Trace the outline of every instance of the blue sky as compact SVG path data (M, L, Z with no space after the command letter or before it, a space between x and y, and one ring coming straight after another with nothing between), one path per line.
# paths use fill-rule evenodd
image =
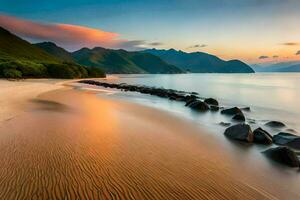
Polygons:
M255 62L264 61L259 57L264 56L264 60L269 61L275 59L282 60L299 58L295 54L300 49L299 45L283 45L287 43L300 43L300 29L298 25L298 19L300 19L300 1L296 0L185 0L122 0L112 0L108 1L100 0L79 0L75 1L65 0L40 1L32 0L27 1L18 0L0 1L0 10L1 14L37 22L48 23L69 24L104 30L104 31L118 33L120 38L129 41L141 41L142 46L151 47L150 43L156 43L155 48L174 48L186 51L203 51L214 54L226 59L239 58L249 62Z

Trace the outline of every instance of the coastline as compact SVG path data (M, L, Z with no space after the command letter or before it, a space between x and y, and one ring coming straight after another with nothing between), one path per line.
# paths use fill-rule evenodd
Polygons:
M78 91L68 87L64 87L65 83L60 80L42 83L38 80L34 80L31 84L26 84L18 89L23 96L10 96L10 102L2 104L7 97L2 96L1 108L11 103L2 115L15 112L14 117L6 116L2 119L11 119L7 121L2 121L0 143L2 147L0 159L3 164L0 168L0 175L1 179L0 188L3 192L0 197L4 199L13 199L44 198L57 199L64 198L71 199L75 197L93 199L105 198L138 199L233 199L279 199L283 198L296 199L300 195L298 191L283 186L279 183L272 183L272 177L261 176L256 169L249 167L239 169L229 152L223 151L222 146L202 130L195 128L193 124L157 109L122 101L97 97L93 91ZM10 95L16 92L14 87L10 87L5 94ZM33 97L39 101L32 102ZM19 106L15 108L15 101ZM30 90L24 88L35 88Z

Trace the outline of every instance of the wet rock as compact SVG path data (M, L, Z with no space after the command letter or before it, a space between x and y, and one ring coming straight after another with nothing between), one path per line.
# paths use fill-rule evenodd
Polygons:
M285 127L285 124L279 121L272 121L268 122L264 125L271 127L278 128Z
M219 104L217 100L212 98L208 98L204 100L204 102L210 105L218 106Z
M251 111L250 107L245 107L240 109L243 111L251 112L249 111Z
M226 127L230 126L231 124L232 123L220 122L219 125Z
M243 113L236 113L238 114L234 115L232 119L238 121L245 121L245 117Z
M299 136L289 133L283 132L282 132L278 133L279 134L273 136L273 142L278 145L285 145L290 142L291 142L296 139L300 138Z
M290 132L297 133L297 131L293 129L289 128L290 129L286 129L286 131Z
M243 113L242 112L239 108L235 107L232 108L226 109L225 109L221 111L221 114L230 115L235 115L239 113Z
M189 107L195 110L200 111L205 111L209 110L209 107L205 102L198 100L189 105Z
M300 138L297 138L293 140L285 144L287 145L284 145L294 149L299 150L300 150Z
M273 140L272 141L272 136L266 131L259 127L260 128L255 129L253 132L254 137L254 141L253 141L254 143L265 144L272 144Z
M251 143L252 141L253 143L253 133L250 126L246 124L236 124L238 125L234 125L226 129L224 133L226 137L230 138L230 139L242 141Z
M197 101L197 99L189 99L187 100L186 101L186 102L185 106L189 106L193 103Z
M275 147L277 148L272 148L267 150L263 152L266 156L273 160L282 164L284 164L291 167L299 167L299 160L296 153L294 151L287 147Z
M219 111L220 108L218 107L220 106L210 105L210 110L212 111L216 111L214 112Z

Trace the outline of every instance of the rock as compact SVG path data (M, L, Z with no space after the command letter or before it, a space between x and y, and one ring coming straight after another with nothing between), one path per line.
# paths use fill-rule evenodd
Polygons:
M299 167L299 160L296 153L294 151L287 147L275 147L277 148L272 148L267 150L263 152L265 155L273 160L283 164L287 165L291 167Z
M273 136L273 142L278 145L284 145L288 143L289 142L293 141L295 139L300 138L299 136L284 132L282 132L278 133L279 134Z
M205 111L209 110L209 107L205 102L198 100L189 105L189 107L195 110L200 111Z
M232 108L226 109L225 109L221 111L221 114L230 115L235 115L239 113L243 113L242 112L239 108L235 107Z
M195 99L191 98L191 99L186 100L186 102L185 106L189 106L193 103L197 101L197 99Z
M285 124L281 122L277 121L271 121L269 122L268 122L264 125L271 127L278 128L285 127Z
M290 132L297 133L297 131L293 129L289 128L290 129L286 129L286 131Z
M243 113L236 113L238 114L234 115L232 119L238 121L245 121L245 117Z
M219 106L211 105L210 106L210 110L213 111L219 111Z
M245 108L241 108L241 110L249 112L251 111L250 107L243 107Z
M285 144L285 146L287 146L294 149L299 150L300 150L300 138L297 138Z
M230 126L231 124L232 123L220 122L219 125L226 127Z
M259 127L260 128L255 129L253 132L254 137L254 141L253 141L254 143L265 144L272 144L273 140L272 141L272 136L266 131Z
M224 133L226 137L230 138L231 139L247 142L253 142L253 134L250 126L246 124L236 124L238 125L234 125L226 129Z
M204 102L210 105L218 106L219 104L217 100L212 98L208 98L204 100Z

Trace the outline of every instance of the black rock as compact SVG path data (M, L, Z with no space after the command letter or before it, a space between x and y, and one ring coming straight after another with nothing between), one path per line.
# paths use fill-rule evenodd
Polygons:
M263 152L265 155L273 160L283 164L287 165L291 167L299 167L299 160L296 153L294 151L287 147L275 147L277 148L272 148L267 150Z
M234 120L241 121L245 121L245 117L243 113L236 113L238 114L234 115L232 119Z
M209 110L209 107L205 102L198 100L189 105L189 107L195 110L200 111L205 111Z
M219 125L226 127L230 126L231 124L232 123L220 122Z
M277 121L271 121L269 122L268 122L265 124L266 126L278 128L285 127L285 124L281 122Z
M253 134L250 126L246 124L236 124L238 125L234 125L226 129L224 133L226 137L230 138L231 139L247 142L253 142Z
M219 104L217 100L212 98L208 98L204 100L204 102L210 105L218 106Z
M300 138L299 136L289 133L283 132L282 132L278 133L279 134L273 136L273 142L278 145L285 145L290 142L291 142L296 139Z
M253 141L254 143L265 144L272 144L273 140L272 141L272 136L266 131L259 127L260 128L255 129L253 132L254 137L254 141Z
M186 99L186 103L185 106L189 106L193 103L197 101L197 99L191 98L187 100Z
M221 111L221 114L230 115L235 115L239 113L243 113L242 112L239 108L235 107L232 108L226 109L225 109Z
M300 150L300 138L297 138L285 144L287 146L297 150Z
M210 110L213 111L219 111L220 108L218 107L220 106L210 105Z
M245 111L249 111L247 112L251 111L250 107L243 107L245 108L241 108L241 110Z

